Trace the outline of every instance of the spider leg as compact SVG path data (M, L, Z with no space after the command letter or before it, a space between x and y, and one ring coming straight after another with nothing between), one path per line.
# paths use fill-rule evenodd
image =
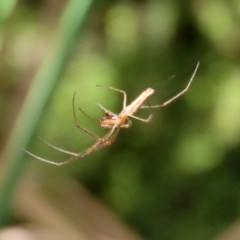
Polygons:
M147 123L149 123L152 119L154 113L153 112L146 118L141 118L134 115L128 115L128 116L140 121ZM149 105L148 97L146 100L149 108L152 110L150 103Z
M73 161L73 159L74 159L79 155L75 154L74 156L67 160L63 162L57 162L50 160L44 158L32 153L25 149L23 149L27 154L34 158L47 163L58 166L65 165L69 164L66 162L70 161L69 163ZM68 150L67 152L69 153Z
M39 136L39 140L41 141L50 147L56 150L72 156L76 156L77 154L77 153L70 151L64 149L56 146L43 139L42 140Z
M168 105L174 101L181 96L185 94L188 90L192 82L195 77L197 71L200 64L199 62L198 62L191 77L190 78L189 82L188 83L184 89L174 96L168 100L158 105L146 106L141 106L141 108L159 108L164 107Z
M51 147L52 147L57 150L66 154L72 155L72 157L71 157L66 160L62 162L57 162L50 160L44 158L34 154L24 149L25 152L32 157L44 162L54 165L59 166L64 166L69 164L88 155L101 149L113 143L117 136L119 131L119 127L118 129L117 126L113 126L113 128L102 138L98 139L98 141L90 147L83 151L79 153L76 153L65 150L57 147L45 141L44 142Z
M74 122L76 127L90 136L97 140L101 138L100 137L88 130L80 125L78 121L76 116L75 105L75 98L76 92L74 92L72 103L73 110ZM84 115L88 116L80 107L79 109Z
M137 120L147 123L151 121L152 119L153 114L151 114L146 118L141 118L133 115L129 115L129 117L131 117Z
M82 110L84 109L79 107L78 110L90 120L94 123L96 123L96 121L85 112L87 111Z
M102 109L104 113L111 112L111 113L113 112L109 110L104 107L99 103L96 104Z
M127 123L124 124L119 127L123 128L130 128L132 125L132 121L129 119L127 119Z
M127 95L125 91L123 90L108 86L98 85L95 86L100 87L104 87L109 89L112 90L119 92L123 94L123 108L125 108L127 103Z

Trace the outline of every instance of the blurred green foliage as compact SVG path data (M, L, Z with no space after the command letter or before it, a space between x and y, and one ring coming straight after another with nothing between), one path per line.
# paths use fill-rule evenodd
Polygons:
M46 181L58 183L52 176L60 174L63 178L73 177L82 183L145 239L188 240L196 240L211 239L239 219L240 209L240 101L240 70L239 66L240 44L240 8L239 1L206 1L196 0L192 1L137 0L133 1L98 1L86 18L84 28L79 36L72 39L71 54L44 110L39 113L39 124L33 135L41 137L52 143L70 150L79 152L92 144L93 140L80 132L74 127L71 104L73 93L77 93L77 106L82 107L96 123L79 114L80 123L101 136L106 132L98 127L98 120L102 114L97 105L98 102L115 112L120 112L122 104L122 95L103 88L95 88L96 84L113 86L127 91L129 103L147 87L153 87L156 91L149 103L156 104L169 98L185 86L196 64L200 60L200 68L188 93L176 102L164 109L154 111L154 119L149 125L133 120L132 128L122 130L116 142L110 147L87 157L61 170L32 159L30 164L36 166L39 172L46 171ZM23 1L13 12L2 34L3 38L1 57L0 87L1 121L0 137L3 147L14 123L23 98L41 61L48 62L47 55L54 47L55 29L65 5L58 6L58 1ZM67 157L50 149L33 137L29 149L42 156L60 161ZM139 116L147 116L150 111L140 110ZM46 92L40 92L36 97L36 103L43 96Z

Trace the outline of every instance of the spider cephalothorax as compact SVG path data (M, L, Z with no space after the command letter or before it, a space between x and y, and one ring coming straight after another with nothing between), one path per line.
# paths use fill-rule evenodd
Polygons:
M112 128L114 126L121 128L128 128L132 125L131 121L128 117L124 119L125 123L123 123L119 117L119 115L114 113L110 111L105 109L106 110L103 117L100 120L100 126L106 128ZM101 108L103 108L102 105Z

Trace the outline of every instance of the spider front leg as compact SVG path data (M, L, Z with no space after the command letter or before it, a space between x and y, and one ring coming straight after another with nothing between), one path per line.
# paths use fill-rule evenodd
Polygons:
M112 129L110 129L108 133L102 138L101 138L94 144L90 147L83 151L79 153L71 152L67 150L57 147L45 141L44 142L51 147L59 151L71 156L71 157L66 160L62 162L57 162L50 160L44 158L34 154L24 149L25 152L32 157L44 162L54 165L59 166L63 166L68 165L73 162L93 153L100 150L101 149L112 144L116 138L118 134L119 128L118 129L115 125Z

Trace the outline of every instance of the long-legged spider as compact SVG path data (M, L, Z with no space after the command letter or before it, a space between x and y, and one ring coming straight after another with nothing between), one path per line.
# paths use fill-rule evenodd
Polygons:
M83 127L79 124L76 117L74 99L75 101L75 94L74 94L72 103L73 107L73 111L75 123L76 127L90 136L97 141L90 147L85 150L79 153L72 152L58 147L51 144L43 140L42 141L46 144L54 149L64 153L71 156L71 157L66 160L62 162L57 162L45 159L30 152L26 150L24 151L31 156L37 159L45 162L51 164L58 166L62 166L67 165L74 161L84 157L105 147L112 144L116 138L118 134L120 128L129 128L131 125L131 118L147 123L152 120L152 113L145 119L138 117L134 115L140 108L148 108L152 109L165 107L187 92L196 74L197 70L199 66L199 61L195 68L193 73L184 89L171 98L164 102L160 104L156 105L143 105L154 92L154 89L148 88L141 93L133 102L127 105L127 95L125 91L112 87L107 87L108 89L116 91L123 94L123 106L122 111L118 114L113 113L113 112L106 109L102 105L98 104L100 108L104 111L104 116L100 120L100 126L106 128L111 128L103 137L99 137ZM79 110L83 112L82 108Z

